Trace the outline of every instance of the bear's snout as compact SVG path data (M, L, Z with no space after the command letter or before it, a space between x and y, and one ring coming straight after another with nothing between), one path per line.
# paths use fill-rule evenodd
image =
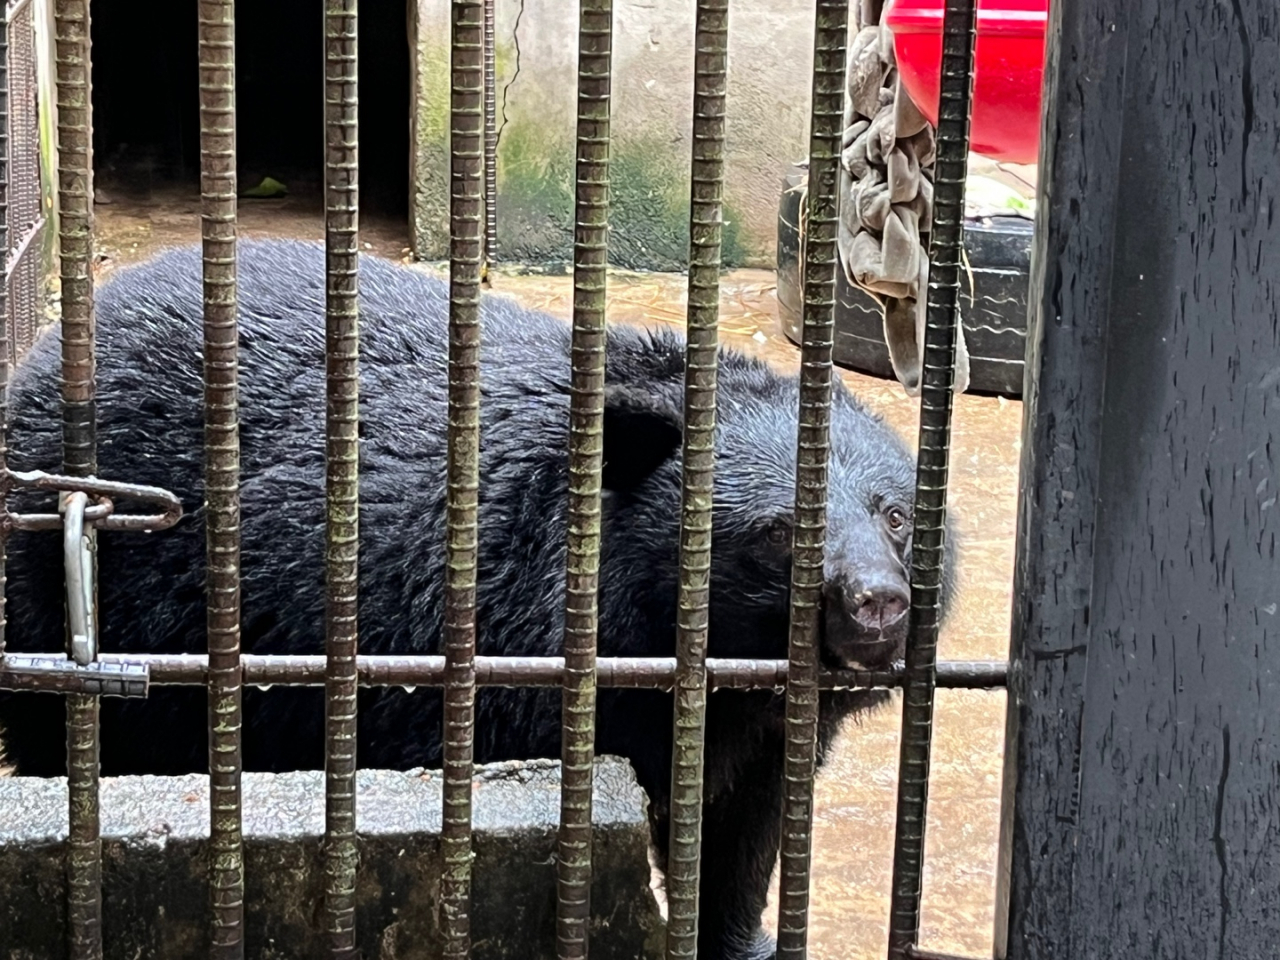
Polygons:
M841 666L878 669L904 657L910 606L909 586L903 577L886 576L860 582L838 580L827 584L824 592L825 644L829 653Z

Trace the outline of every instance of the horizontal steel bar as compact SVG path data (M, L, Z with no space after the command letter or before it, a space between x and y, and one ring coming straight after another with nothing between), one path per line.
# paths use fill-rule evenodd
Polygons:
M20 690L136 698L148 696L150 674L147 664L121 658L95 662L82 666L69 659L64 654L24 655L10 653L0 656L0 690Z
M361 686L443 686L446 660L438 656L358 656L356 665ZM474 658L478 686L525 687L554 687L563 683L564 659L555 657L478 657ZM209 673L206 655L144 655L101 654L100 668L133 668L128 677L148 677L151 685L205 685ZM242 656L242 683L254 686L323 686L325 679L325 656ZM789 667L786 660L707 659L708 683L712 689L785 689ZM672 689L676 674L676 658L601 658L597 661L600 687ZM1008 664L998 661L943 661L938 664L938 687L954 689L997 689L1005 686ZM824 670L819 673L819 687L823 690L896 688L902 684L902 665L887 670ZM21 689L46 689L55 692L80 692L74 677L82 675L67 667L52 672L46 667L42 670L52 678L46 684L22 674ZM57 656L21 657L10 654L0 660L0 688L9 688L9 678L34 661L63 663ZM94 682L94 674L83 674L85 683Z

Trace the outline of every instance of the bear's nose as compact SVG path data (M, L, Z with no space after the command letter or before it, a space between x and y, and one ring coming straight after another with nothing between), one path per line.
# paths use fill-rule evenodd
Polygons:
M901 590L895 587L882 587L862 591L854 598L854 618L865 629L883 632L901 621L909 608L909 597Z

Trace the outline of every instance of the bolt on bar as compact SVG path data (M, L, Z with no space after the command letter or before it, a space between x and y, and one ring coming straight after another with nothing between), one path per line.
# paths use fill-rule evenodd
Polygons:
M234 0L201 0L198 10L198 36L200 120L205 452L210 802L210 840L209 873L212 913L211 954L219 959L244 957L244 865L242 827L242 673L240 665L241 594L240 575L240 451L238 425L238 342L236 264L237 212L236 189Z
M440 921L446 959L470 956L470 903L472 852L472 787L474 743L477 548L480 418L479 349L483 132L483 45L482 4L477 0L452 0L450 168L451 172L448 445L446 516L446 570L444 636L445 657L442 858Z
M907 958L918 939L939 619L939 599L944 563L946 502L964 216L964 197L967 168L976 4L975 0L946 0L943 27L942 71L935 171L926 328L924 340L918 463L914 520L910 630L907 647L888 951L890 960Z
M785 798L781 844L780 898L777 957L800 960L806 956L818 711L818 648L824 567L829 434L832 391L837 217L837 176L841 146L849 0L819 0L816 7L808 178L808 233L805 248L799 432L797 450L795 525L791 596L790 651L786 711Z
M709 618L717 385L719 298L727 72L728 0L699 0L696 9L687 336L685 382L681 535L674 710L670 834L666 882L668 913L666 956L672 960L696 957L697 949L707 683L706 659Z
M497 239L496 174L497 146L496 99L495 0L484 0L484 112L485 186L484 203L485 225L484 260L486 269L496 261L498 244Z
M24 655L11 653L0 657L0 690L25 690L52 693L89 693L99 696L109 696L145 698L149 692L149 670L130 661L112 661L109 656L83 666L63 655ZM202 658L202 669L190 679L192 684L205 686L207 674L207 662Z
M356 837L356 801L357 673L359 385L358 374L358 208L357 0L326 0L325 177L326 213L327 550L326 555L326 808L324 921L333 957L355 956L355 894L358 853Z
M562 960L587 957L592 863L591 828L596 692L597 601L600 563L606 323L606 275L608 240L612 0L581 0L578 53L578 107L576 137L576 190L567 534L567 566L562 707L562 776L557 868L557 955Z
M60 266L62 302L63 473L79 477L96 474L96 431L92 259L92 201L89 0L63 0L55 5L55 32ZM74 694L67 698L69 832L67 847L69 956L74 960L102 957L101 844L99 814L99 700L92 695ZM88 533L92 550L95 533Z

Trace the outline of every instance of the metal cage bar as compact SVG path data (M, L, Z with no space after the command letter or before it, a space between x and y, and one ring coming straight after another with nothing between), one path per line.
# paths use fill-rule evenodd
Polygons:
M696 957L697 949L707 683L706 657L709 622L717 386L718 339L728 38L728 0L699 0L696 8L687 330L679 587L669 848L666 881L668 912L666 955L671 960Z
M842 135L849 0L818 0L815 25L809 161L808 224L804 271L804 303L790 632L790 662L786 704L785 803L782 823L778 957L804 960L807 948L813 801L818 719L818 652L821 600L824 575L830 414L832 398L837 212L837 178Z
M209 881L212 912L211 955L228 960L244 956L244 862L242 828L242 676L239 663L241 618L238 393L238 338L236 268L237 207L236 190L234 0L201 0L198 11L203 312L204 316L204 399L208 636L209 657L210 827Z
M613 0L582 0L579 19L573 320L572 324L566 596L562 709L561 801L557 869L557 954L561 960L587 957L592 863L591 825L596 695L596 652L598 633L598 596L601 538L601 502L605 368L612 42Z
M63 473L80 478L96 474L93 287L92 270L92 202L90 56L89 0L60 0L55 5L55 26L60 264L62 299L62 337ZM74 960L102 957L101 843L99 813L99 700L93 695L73 694L66 701L67 719L69 827L67 847L69 956ZM93 529L86 532L92 551Z
M326 46L326 151L325 155L326 263L326 433L327 534L326 567L326 743L325 924L333 957L350 957L356 955L355 894L358 857L356 826L357 649L359 464L358 297L358 209L357 0L327 0L325 16Z
M326 479L328 496L325 656L241 656L238 458L234 0L199 0L209 656L102 656L85 668L55 656L4 656L3 536L0 530L0 686L67 693L70 832L67 844L69 955L102 957L101 838L98 823L98 696L145 696L150 685L207 685L210 705L211 861L209 867L213 956L242 957L244 953L244 853L241 833L241 689L245 685L324 686L326 690L326 831L323 921L335 956L355 955L356 693L359 686L443 686L445 699L443 852L440 922L446 958L469 957L474 703L477 686L562 687L564 708L560 837L558 846L557 953L563 958L586 958L591 886L591 789L598 687L663 689L674 692L668 957L696 956L706 694L718 688L786 690L785 802L778 957L804 957L808 915L818 690L903 687L905 692L889 952L891 959L925 955L916 946L934 688L1002 688L1006 663L936 662L975 1L947 0L912 573L912 630L906 667L879 671L820 670L818 656L834 332L836 177L843 115L848 0L816 0L804 317L789 659L784 662L707 659L729 0L697 0L685 423L676 658L597 658L613 0L582 0L580 36L573 345L564 658L476 657L481 270L496 248L493 0L452 0L447 560L443 657L357 656L359 362L356 0L326 0ZM56 39L61 277L63 286L63 470L70 478L96 473L89 0L57 0ZM8 249L8 42L0 4L0 249ZM0 288L0 471L10 354L16 344L5 288Z
M946 507L961 263L971 104L976 0L946 0L943 25L942 73L935 167L926 327L924 338L918 461L912 551L910 630L907 646L891 898L888 955L893 960L907 957L918 939L939 623L939 604L944 562Z
M446 959L470 956L470 905L472 846L472 787L474 744L477 548L480 418L479 348L480 344L480 280L482 257L483 91L483 9L480 0L453 0L451 32L450 231L450 265L448 443L446 514L445 657L442 858L440 917Z
M149 655L101 654L97 671L85 676L98 685L112 675L140 683L136 695L145 695L146 686L205 685L207 676L207 658L201 655ZM360 686L444 686L447 658L438 656L359 655L355 661ZM563 685L564 659L553 657L477 657L473 660L477 686L552 687ZM245 686L299 686L324 685L326 676L326 657L309 655L245 655L240 658ZM672 690L677 682L677 658L603 658L596 660L597 683L599 687ZM788 660L706 659L707 685L709 689L785 689L789 668ZM0 664L0 688L67 692L76 689L78 671L56 674L26 669L50 661L49 655L23 656L11 654ZM1005 686L1007 664L1002 661L941 661L937 666L937 686L956 689L993 689ZM878 670L820 670L817 683L821 690L890 689L901 685L905 670L901 667Z

